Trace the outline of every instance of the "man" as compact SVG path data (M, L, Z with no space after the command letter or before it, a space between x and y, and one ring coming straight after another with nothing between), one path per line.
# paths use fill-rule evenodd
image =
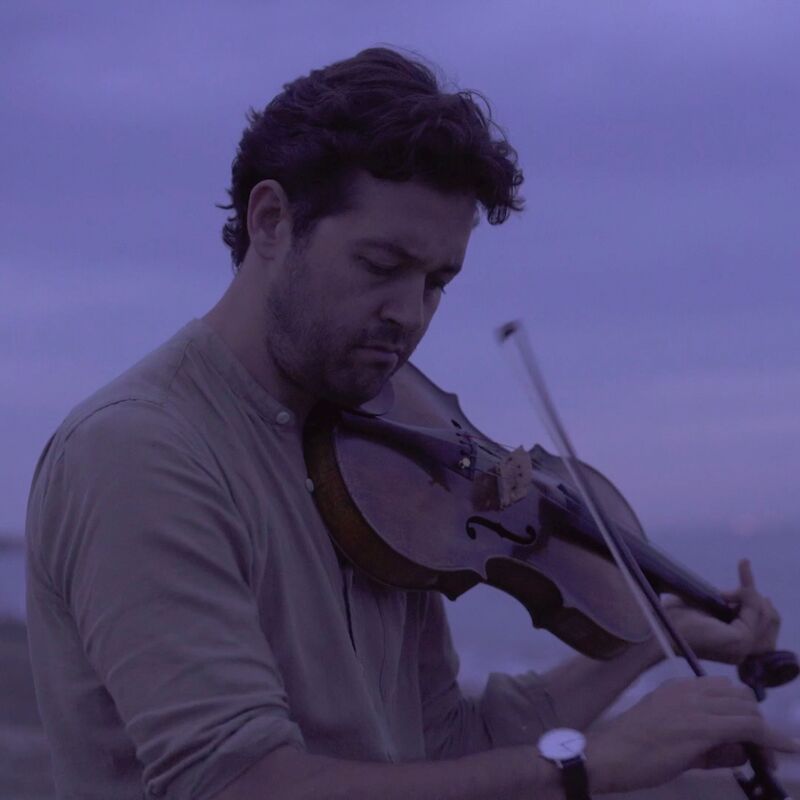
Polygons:
M320 398L349 408L373 399L411 355L464 260L479 202L495 224L520 207L513 194L522 179L507 143L490 140L487 120L465 95L442 95L428 70L390 50L372 49L289 84L244 133L233 169L232 216L224 230L237 275L215 307L72 410L47 444L37 465L28 505L28 625L34 679L60 797L111 798L150 796L192 800L262 798L562 798L565 792L559 767L536 754L539 735L557 726L585 730L634 678L661 658L654 643L643 644L610 663L578 657L545 676L492 674L480 698L463 697L441 596L434 592L407 592L380 585L339 558L316 509L301 446L304 419ZM587 785L594 794L660 784L692 767L741 761L741 740L796 753L796 744L766 726L749 691L721 678L668 683L602 729L588 732ZM741 617L728 627L679 605L670 613L702 656L732 661L774 645L779 619L742 567Z

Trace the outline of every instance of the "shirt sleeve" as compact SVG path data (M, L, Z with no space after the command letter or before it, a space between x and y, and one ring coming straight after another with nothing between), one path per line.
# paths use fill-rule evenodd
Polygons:
M50 572L71 610L89 662L110 694L143 768L143 788L151 795L187 800L204 800L216 794L266 754L283 744L305 747L299 727L292 720L283 681L260 622L251 572L253 547L222 476L199 436L155 403L129 400L98 410L71 433L48 487L47 514L57 543Z
M536 743L542 732L558 725L554 704L541 677L534 670L513 676L497 672L490 673L482 694L476 698L463 695L457 680L459 659L454 647L441 593L429 591L420 639L420 678L426 755L432 759L454 758L492 748Z

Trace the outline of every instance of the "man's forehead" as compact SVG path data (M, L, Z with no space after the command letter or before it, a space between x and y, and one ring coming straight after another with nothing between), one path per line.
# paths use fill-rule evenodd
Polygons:
M367 174L359 174L354 181L354 190L350 197L350 208L342 218L344 236L352 248L368 248L382 251L413 263L444 262L443 266L459 270L470 234L481 220L475 197L465 194L451 194L440 192L418 181L395 182L376 179ZM399 204L395 205L392 199L400 199Z
M352 176L348 187L350 211L360 217L381 216L389 211L396 213L401 209L407 214L413 215L443 214L447 217L462 218L466 211L472 215L472 229L476 227L480 219L479 211L475 195L468 192L443 191L419 179L396 181L376 178L362 170Z

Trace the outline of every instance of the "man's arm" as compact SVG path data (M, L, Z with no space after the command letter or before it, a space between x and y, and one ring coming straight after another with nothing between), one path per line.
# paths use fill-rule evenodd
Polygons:
M780 624L780 617L768 599L757 591L749 561L744 560L739 563L740 588L726 595L740 603L739 615L730 624L720 621L673 598L664 607L673 624L699 658L725 663L738 664L751 653L775 650ZM578 656L542 676L561 723L582 730L589 725L617 698L622 691L642 673L662 660L663 654L654 637L646 643L630 649L618 658L603 662Z
M45 538L48 545L36 558L73 621L91 668L107 692L137 760L144 794L184 800L206 800L261 754L304 739L292 717L279 666L261 627L258 604L248 573L252 558L250 534L229 494L228 487L193 429L172 418L167 408L147 401L129 400L104 407L85 419L71 434L46 481L36 481L29 504L31 546ZM36 638L38 626L31 629L32 656L58 658L57 645ZM63 698L54 697L55 713L63 713Z
M601 730L587 735L587 769L591 794L622 792L663 784L691 768L713 768L743 763L744 755L736 743L745 741L791 753L800 753L800 743L766 727L751 691L721 676L668 681ZM511 800L563 800L564 795L557 769L537 756L533 745L498 748L453 759L395 764L354 762L310 754L287 745L272 751L213 798L215 800L370 800L496 800L499 796Z
M535 750L529 746L496 749L454 759L393 764L350 761L309 754L290 746L277 749L263 758L212 800L342 800L409 800L496 800L500 797L510 800L564 800L557 768L535 755Z
M583 730L596 720L618 697L622 692L645 671L660 662L663 656L656 640L652 638L643 644L629 648L619 657L605 661L595 660L579 655L564 662L543 675L542 679L553 701L560 725Z
M433 759L467 755L492 748L534 744L545 730L559 726L585 729L643 672L660 661L662 656L656 641L652 639L642 645L631 647L622 655L609 661L593 660L583 656L576 656L540 676L532 672L513 676L497 673L491 675L482 695L477 701L463 698L457 680L458 658L453 646L441 596L430 593L420 647L421 677L428 757Z

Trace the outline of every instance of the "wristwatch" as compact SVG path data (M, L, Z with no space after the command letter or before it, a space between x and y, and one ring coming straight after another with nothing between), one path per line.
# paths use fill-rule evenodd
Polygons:
M538 751L541 756L555 764L561 770L561 780L564 788L566 800L591 800L589 791L584 752L586 741L584 735L579 731L567 728L555 728L542 735L538 741Z

